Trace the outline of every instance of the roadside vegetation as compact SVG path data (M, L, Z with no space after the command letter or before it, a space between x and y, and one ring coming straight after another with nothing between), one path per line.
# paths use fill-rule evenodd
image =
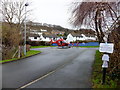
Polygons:
M40 48L51 47L56 47L54 46L31 46L31 48Z
M29 51L25 54L27 55L20 58L16 58L4 60L0 61L0 63L4 63L14 61L22 59L27 57L41 53L41 51L29 50L31 51Z
M95 57L95 61L93 65L92 81L93 85L92 88L119 88L120 88L120 87L118 87L118 79L115 79L113 81L109 75L109 73L106 74L106 82L103 86L102 83L102 63L103 63L101 59L102 57L102 53L100 53L97 49Z

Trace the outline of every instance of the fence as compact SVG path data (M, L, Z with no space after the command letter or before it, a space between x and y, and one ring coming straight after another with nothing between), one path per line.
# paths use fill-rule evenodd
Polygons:
M72 44L72 42L69 46L99 46L99 43L97 42L89 42L87 43L80 43L77 45L77 43ZM55 43L53 43L52 46L59 46Z

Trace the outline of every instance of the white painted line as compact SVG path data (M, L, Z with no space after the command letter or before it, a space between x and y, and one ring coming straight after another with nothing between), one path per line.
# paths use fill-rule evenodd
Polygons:
M45 75L29 83L23 86L18 89L15 90L19 90L25 88L38 81L50 75L56 71L55 69L54 71L52 71Z
M15 90L19 90L25 88L38 81L43 79L52 74L58 70L62 68L69 63L75 59L72 59L72 60L65 62L63 62L65 63L54 70L46 74L35 80L21 87ZM86 51L85 49L82 53Z
M48 73L37 79L25 85L20 87L21 88L19 88L15 90L19 90L27 87L34 83L36 83L38 81L43 79L52 74L58 70L60 69L67 64L73 60L69 60L71 61L66 62L62 65L56 69Z

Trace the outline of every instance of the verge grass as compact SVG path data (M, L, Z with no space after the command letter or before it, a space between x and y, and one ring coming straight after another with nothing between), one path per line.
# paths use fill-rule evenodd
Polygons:
M31 46L31 48L41 48L52 47L56 47L54 46Z
M98 50L96 51L95 60L93 66L92 79L92 84L93 84L92 88L117 88L118 86L117 85L117 81L115 80L109 79L111 78L107 75L109 74L106 74L106 83L102 85L102 65L103 61L101 60L102 58L102 52L101 54Z
M14 61L24 58L37 54L42 52L40 51L31 50L29 51L25 54L27 55L20 58L16 58L4 60L0 61L0 63L4 63L12 61Z

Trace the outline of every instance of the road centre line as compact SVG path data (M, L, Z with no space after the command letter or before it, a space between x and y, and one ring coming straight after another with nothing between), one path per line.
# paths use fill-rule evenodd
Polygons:
M15 90L19 90L25 88L38 81L43 79L48 76L52 74L66 65L72 61L71 59L69 62L67 62L61 66L54 70L46 74L35 80L21 87Z

